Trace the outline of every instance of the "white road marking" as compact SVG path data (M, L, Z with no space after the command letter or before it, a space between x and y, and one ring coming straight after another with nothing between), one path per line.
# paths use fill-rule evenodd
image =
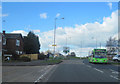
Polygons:
M38 78L35 82L35 83L38 82L39 82L40 78L41 80L43 76L44 77L49 71L50 69L51 71L52 67L56 66L54 65L52 66L48 66L51 68L47 69L49 68L45 68L48 70Z
M103 71L95 68L94 69L102 73L105 73Z
M119 79L116 77L111 75L109 76L115 79L120 80L120 79Z
M118 74L119 74L119 72L111 69L109 70L113 72L111 73Z
M91 68L91 66L87 65L87 67Z

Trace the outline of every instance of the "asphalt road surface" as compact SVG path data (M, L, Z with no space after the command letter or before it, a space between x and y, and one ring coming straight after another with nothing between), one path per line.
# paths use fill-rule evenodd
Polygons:
M109 64L91 64L87 61L89 60L67 60L65 61L59 65L58 66L56 69L49 78L47 82L118 82L119 80L118 74L119 74L118 70L118 66L114 66Z
M89 60L77 60L71 59L73 60L65 60L61 63L56 65L36 66L3 66L2 76L3 82L116 82L120 81L119 76L119 71L118 66L107 64L91 64L87 61Z
M48 72L50 72L52 68L54 68L55 65L47 65L45 66L3 66L2 69L2 82L35 82L41 79L43 76L48 74Z

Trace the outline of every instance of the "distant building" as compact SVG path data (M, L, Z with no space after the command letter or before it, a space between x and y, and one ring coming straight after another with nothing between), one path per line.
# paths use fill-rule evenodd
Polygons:
M116 40L115 38L111 38L110 36L109 40L108 40L106 45L108 54L112 54L110 55L115 54L120 54L120 39Z
M20 55L23 54L23 38L21 34L5 33L5 31L3 31L2 36L2 53L3 57L16 55Z

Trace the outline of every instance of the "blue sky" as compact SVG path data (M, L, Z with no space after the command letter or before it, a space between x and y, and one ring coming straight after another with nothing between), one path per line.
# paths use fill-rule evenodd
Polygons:
M8 32L12 32L14 30L18 30L23 29L23 31L26 27L30 27L32 29L40 29L41 32L47 31L53 29L54 27L54 19L57 13L60 13L60 17L64 17L65 19L61 21L62 20L58 20L57 22L57 26L61 26L63 27L68 26L66 27L72 26L73 28L75 24L82 24L89 23L97 21L102 22L103 17L105 17L110 16L112 12L118 9L117 5L118 3L116 2L112 3L113 7L110 11L110 9L107 2L72 2L67 3L65 2L59 2L61 3L53 2L55 3L50 2L46 3L42 2L26 2L28 3L23 2L21 3L17 2L11 3L7 2L9 3L2 3L3 13L4 14L8 14L8 17L3 17L3 21L5 18L6 22L2 24L5 24L5 28L3 25L3 29L4 29ZM47 18L45 19L41 19L40 16L41 13L47 13Z
M117 19L118 17L118 3L116 2L3 2L2 5L2 19L7 21L2 23L2 30L6 30L6 32L13 33L22 33L22 35L26 35L30 30L34 31L34 33L38 35L40 40L41 46L41 50L39 51L53 50L52 43L53 45L53 32L55 21L56 16L58 19L56 24L57 26L56 45L57 43L56 51L62 52L64 45L65 47L66 38L68 38L68 45L72 51L76 52L78 56L83 55L81 56L86 56L90 50L96 47L96 39L97 41L97 45L98 47L100 43L102 44L102 48L105 48L106 42L110 36L115 37L117 37L118 25ZM82 51L81 48L81 41L83 42L82 47ZM63 17L66 19L63 19L65 20L59 19ZM94 38L94 39L91 38L95 37Z

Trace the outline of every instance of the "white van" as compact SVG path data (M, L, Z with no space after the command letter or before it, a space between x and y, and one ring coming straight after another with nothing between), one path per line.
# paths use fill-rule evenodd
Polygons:
M116 55L113 57L113 61L120 61L120 55Z

